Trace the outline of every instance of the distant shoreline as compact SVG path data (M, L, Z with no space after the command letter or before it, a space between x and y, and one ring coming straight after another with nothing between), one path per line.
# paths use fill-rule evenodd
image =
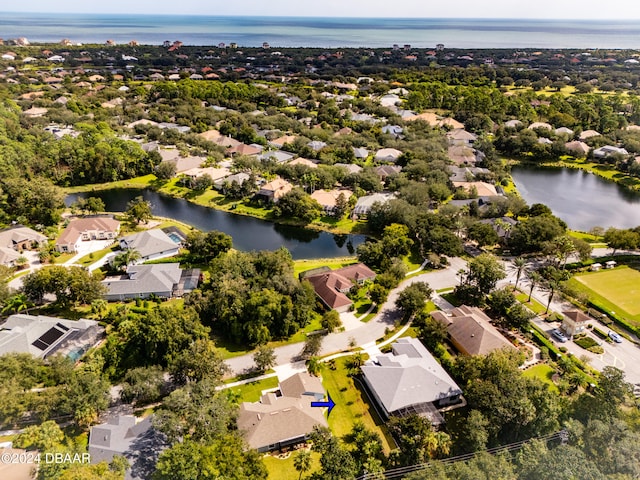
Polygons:
M640 22L625 20L564 20L498 19L315 17L255 16L217 16L122 14L41 14L6 12L0 15L0 34L5 40L25 36L31 43L55 43L67 38L73 43L102 44L109 38L120 45L135 40L142 45L160 45L166 40L180 40L184 45L205 46L234 43L242 47L259 47L265 42L274 48L391 48L394 44L416 48L434 48L438 44L443 44L448 48L519 48L556 49L575 48L582 49L599 48L636 49L640 47Z

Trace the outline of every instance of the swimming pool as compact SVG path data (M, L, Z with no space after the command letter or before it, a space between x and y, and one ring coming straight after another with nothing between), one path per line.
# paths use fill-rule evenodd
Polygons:
M167 235L171 240L178 244L182 242L183 240L180 236L173 232L169 232Z

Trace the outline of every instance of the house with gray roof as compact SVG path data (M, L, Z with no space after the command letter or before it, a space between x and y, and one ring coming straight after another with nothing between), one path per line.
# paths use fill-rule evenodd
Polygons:
M435 425L445 423L439 410L464 405L461 389L418 339L405 336L392 344L392 352L377 357L367 361L361 368L366 386L384 417L398 416L402 417L412 414L416 414L427 417Z
M359 147L352 147L353 149L354 157L357 159L367 159L369 155L369 151L365 148Z
M147 298L153 295L162 298L180 297L185 293L189 292L196 288L200 279L200 269L181 270L178 262L165 264L139 265L130 265L124 274L105 278L102 283L108 291L103 297L109 301L121 301L138 298Z
M373 193L375 194L360 197L357 201L353 211L353 215L362 216L368 214L375 203L379 203L384 204L391 200L396 198L393 193Z
M248 445L259 452L264 452L276 450L302 443L306 440L315 426L328 427L323 408L311 406L311 402L322 400L326 394L320 379L305 372L296 374L280 383L278 391L274 392L265 392L259 402L245 402L240 405L240 410L237 422L239 430L243 431Z
M141 257L139 263L145 262L150 260L174 256L178 254L181 242L185 238L184 234L178 236L174 231L170 237L165 231L159 229L153 229L126 236L119 240L120 248L124 250L128 249L135 250L139 253Z
M297 155L279 150L274 151L267 151L257 157L262 161L272 161L276 163L285 163L293 159Z
M112 461L115 455L122 455L128 460L131 467L125 474L125 480L141 480L149 478L153 472L159 455L168 446L165 436L152 427L152 415L140 420L130 415L122 415L110 418L108 422L91 428L89 436L88 450L93 464Z
M29 353L38 358L46 358L56 353L76 355L80 352L84 352L94 345L102 335L104 330L96 321L86 319L70 320L40 315L15 314L10 316L0 327L0 355L8 353Z
M9 248L18 251L33 249L36 249L47 242L48 238L44 235L30 228L20 225L16 225L16 226L6 229L0 231L0 247Z

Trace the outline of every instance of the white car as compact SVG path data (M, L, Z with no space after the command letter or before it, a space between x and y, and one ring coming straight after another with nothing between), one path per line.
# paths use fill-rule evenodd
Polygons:
M551 332L551 333L559 342L564 343L568 341L568 339L561 331L557 329L553 329Z

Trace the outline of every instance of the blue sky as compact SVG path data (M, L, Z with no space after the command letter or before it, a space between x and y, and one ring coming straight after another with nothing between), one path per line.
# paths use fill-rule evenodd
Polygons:
M267 0L236 0L229 2L218 0L110 0L106 1L84 0L31 0L27 2L16 2L0 7L0 11L79 13L139 13L223 15L326 16L386 17L505 18L577 19L640 19L640 3L636 0L608 0L604 2L592 0L484 0L457 0L453 1L433 0L324 0L317 1Z

